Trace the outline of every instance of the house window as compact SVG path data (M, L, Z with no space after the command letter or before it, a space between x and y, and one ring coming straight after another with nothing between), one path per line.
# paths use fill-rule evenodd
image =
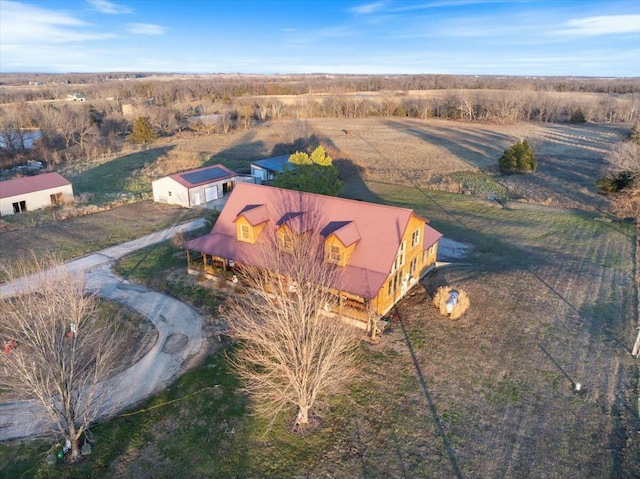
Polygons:
M402 276L402 272L400 271L394 275L392 279L390 279L388 285L387 296L391 296L397 291L398 285Z
M13 208L13 210L15 214L27 211L26 202L27 201L19 201L21 202L16 202L12 204Z
M414 257L411 262L410 265L409 269L409 273L412 277L415 274L417 265L417 257Z
M283 230L280 234L280 245L282 249L288 251L292 251L293 249L292 239L290 235L284 231Z
M329 260L332 262L336 263L340 263L341 259L341 251L339 246L335 245L331 245L329 251Z
M406 242L404 240L401 244L398 254L394 263L392 272L396 271L399 268L404 265L405 259Z
M250 241L251 239L251 230L249 225L242 224L241 226L240 224L240 236L241 240L246 241Z
M171 197L172 196L172 192L170 191L168 191L168 196Z
M61 203L62 199L62 193L57 193L55 194L51 194L50 196L51 204L54 205L58 205Z
M419 243L420 237L420 229L418 229L412 233L412 241L411 246L414 247Z

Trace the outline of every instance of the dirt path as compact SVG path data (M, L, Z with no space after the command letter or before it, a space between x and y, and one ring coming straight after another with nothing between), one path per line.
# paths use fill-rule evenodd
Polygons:
M102 388L112 391L101 409L101 414L105 419L159 391L181 374L190 359L200 351L204 342L204 320L194 309L175 299L140 285L131 283L116 276L111 270L114 260L145 246L166 240L178 232L201 227L202 220L196 220L170 228L121 245L116 246L68 263L64 266L72 271L85 272L88 289L97 291L98 295L121 303L137 311L150 319L159 332L157 343L135 364L123 372L101 384ZM39 435L50 429L51 425L42 406L37 401L19 401L0 404L0 441L16 438ZM0 286L0 297L12 294L16 289L16 284L10 283Z

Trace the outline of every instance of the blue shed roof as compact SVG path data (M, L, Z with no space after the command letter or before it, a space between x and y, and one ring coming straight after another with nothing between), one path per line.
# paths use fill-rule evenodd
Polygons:
M288 164L288 160L290 155L283 155L256 161L255 160L252 164L274 172L281 172L284 170L284 166Z

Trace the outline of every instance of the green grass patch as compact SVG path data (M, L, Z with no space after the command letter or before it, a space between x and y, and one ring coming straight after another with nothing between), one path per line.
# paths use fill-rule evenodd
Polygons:
M231 477L280 478L300 477L300 473L337 439L338 427L327 421L314 434L303 436L291 434L291 416L270 426L247 412L248 400L238 391L239 383L229 371L225 358L219 355L210 358L200 367L187 373L165 392L147 401L138 408L92 428L91 435L94 445L94 453L75 466L60 463L49 466L40 461L52 445L51 441L14 442L0 444L0 462L2 477L87 479L121 477L121 470L144 470L148 477L161 478L188 477L225 478Z
M453 172L449 176L462 185L464 191L472 195L479 196L486 199L491 198L505 200L510 197L508 190L501 184L497 180L495 176L485 172L467 171Z
M124 195L136 197L143 197L151 192L151 184L142 184L131 176L134 172L141 169L149 163L156 161L159 157L167 153L168 148L156 148L135 153L114 159L69 177L69 179L73 184L75 194L86 193L93 194L93 203L100 204L108 203Z
M513 404L517 404L520 402L523 389L522 385L518 384L509 377L504 377L496 381L486 381L483 385L487 390L487 402L490 404L503 406Z
M218 305L225 300L226 296L224 292L213 287L206 279L202 279L202 283L190 281L171 281L168 274L175 269L187 269L186 255L184 250L175 245L170 240L159 244L148 246L122 258L117 262L114 269L120 276L148 285L157 290L162 291L197 307L203 307L211 314L216 313ZM204 233L204 230L198 230L190 233L189 237L196 237Z

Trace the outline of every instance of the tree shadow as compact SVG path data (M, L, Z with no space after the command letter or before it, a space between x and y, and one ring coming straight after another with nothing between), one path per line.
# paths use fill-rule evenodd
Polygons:
M453 126L446 128L413 120L405 121L397 121L389 120L383 123L388 127L395 129L402 133L414 136L428 143L444 148L461 160L476 168L484 169L491 163L495 162L514 139L512 136L488 131L483 131L476 128L468 128L463 124ZM466 130L464 135L457 135L455 141L448 139L454 129L459 130Z
M458 479L462 479L463 476L459 466L457 457L452 445L451 441L445 432L436 405L433 400L411 341L400 312L398 311L399 320L398 321L408 349L419 381L433 421L436 427L436 433L439 439L442 441L445 452L453 471L454 476Z

